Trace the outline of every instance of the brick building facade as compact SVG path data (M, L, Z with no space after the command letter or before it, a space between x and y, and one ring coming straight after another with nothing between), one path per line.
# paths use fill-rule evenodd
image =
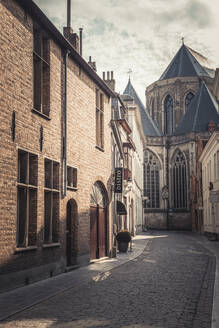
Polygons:
M109 255L112 249L110 212L111 192L109 183L111 172L111 132L109 124L111 117L111 97L113 93L81 56L78 52L62 35L32 1L0 0L1 17L0 24L1 33L0 46L1 67L0 78L1 135L0 142L0 192L1 196L0 213L0 266L0 291L18 286L65 271L67 266L87 264L93 258Z

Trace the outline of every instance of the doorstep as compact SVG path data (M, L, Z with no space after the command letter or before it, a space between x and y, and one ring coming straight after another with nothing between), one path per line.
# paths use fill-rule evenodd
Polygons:
M90 264L96 263L109 259L109 257L101 257L103 258L94 259L93 258L90 262Z

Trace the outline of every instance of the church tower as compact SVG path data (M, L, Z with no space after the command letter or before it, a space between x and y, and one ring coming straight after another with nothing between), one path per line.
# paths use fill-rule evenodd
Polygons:
M177 230L187 230L202 231L202 224L203 220L201 192L197 193L201 187L199 158L200 154L200 144L204 147L212 132L209 126L217 126L219 122L218 105L213 95L215 82L214 78L215 72L206 58L183 43L178 51L159 79L146 88L146 109L143 105L129 79L124 94L132 97L141 110L141 115L145 138L144 149L144 217L145 228Z
M177 127L180 120L186 111L190 103L196 94L201 85L202 81L204 81L211 92L213 89L213 80L215 72L210 66L211 66L207 58L190 48L183 43L182 45L158 81L155 82L146 88L146 100L147 104L146 106L153 120L156 120L164 135L172 135Z

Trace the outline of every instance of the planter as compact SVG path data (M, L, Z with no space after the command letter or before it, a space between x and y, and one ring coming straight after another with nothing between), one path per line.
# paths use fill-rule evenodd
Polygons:
M130 244L128 242L120 241L119 240L118 245L119 252L127 252L128 248L128 244Z

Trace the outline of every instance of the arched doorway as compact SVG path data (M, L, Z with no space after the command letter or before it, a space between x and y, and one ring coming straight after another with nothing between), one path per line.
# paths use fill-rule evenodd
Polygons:
M70 265L76 264L77 252L77 239L78 219L78 209L76 201L74 199L70 199L67 203L67 207L66 228L66 258L67 266L72 266Z
M93 185L90 200L90 258L93 259L100 258L106 256L107 252L107 198L105 188L101 182L97 182Z

